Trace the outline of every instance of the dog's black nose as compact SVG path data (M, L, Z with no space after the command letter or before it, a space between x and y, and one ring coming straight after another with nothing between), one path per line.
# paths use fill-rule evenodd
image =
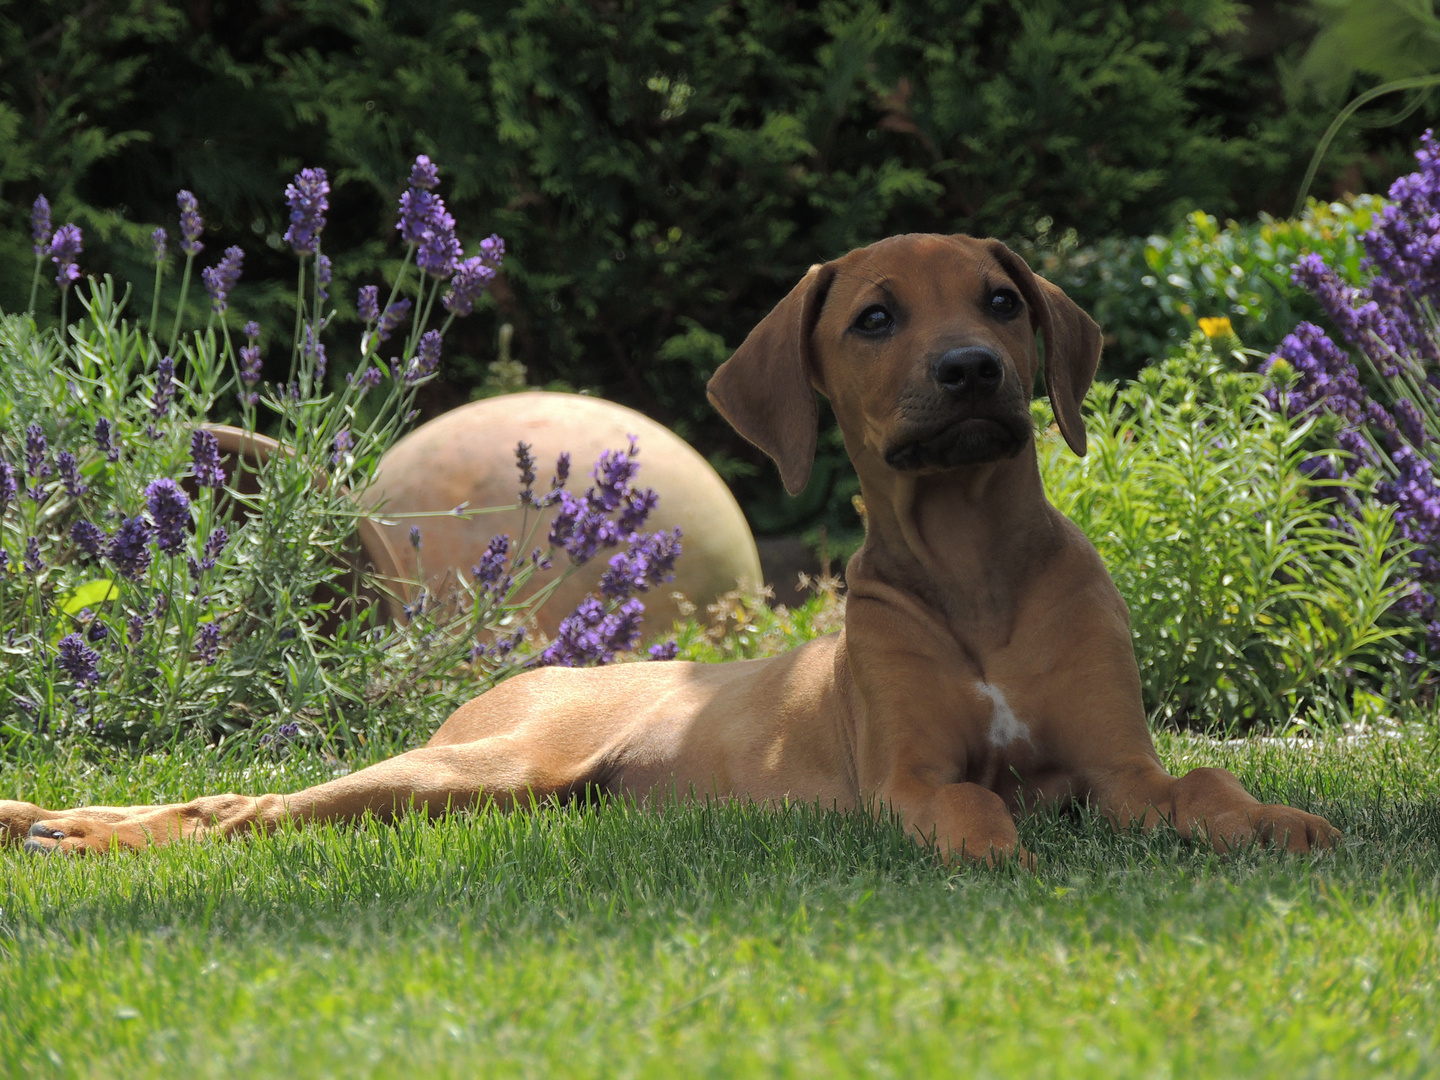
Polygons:
M1000 385L1003 379L1003 365L999 356L990 349L978 346L971 346L951 349L938 358L934 366L934 376L940 387L953 393L984 394L993 393Z

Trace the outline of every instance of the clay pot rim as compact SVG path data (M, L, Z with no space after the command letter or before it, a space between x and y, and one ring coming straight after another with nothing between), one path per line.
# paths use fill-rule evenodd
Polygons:
M279 449L292 456L295 449L269 436L232 425L205 422L199 427L215 435L222 453L232 454L246 461L262 465ZM378 584L399 582L403 580L400 562L385 532L369 517L362 514L356 518L356 529L363 555L371 564ZM329 480L322 475L317 478L323 491ZM355 500L356 509L365 510L360 501ZM351 494L343 484L340 490L345 495Z

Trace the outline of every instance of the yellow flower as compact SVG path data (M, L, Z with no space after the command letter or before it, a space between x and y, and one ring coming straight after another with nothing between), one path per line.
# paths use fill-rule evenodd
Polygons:
M1199 327L1206 337L1213 339L1223 337L1235 336L1231 321L1228 317L1220 317L1203 317L1198 320Z

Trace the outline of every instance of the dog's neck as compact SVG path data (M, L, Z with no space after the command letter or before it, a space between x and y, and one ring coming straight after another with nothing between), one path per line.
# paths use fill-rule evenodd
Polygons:
M876 460L858 465L867 522L866 542L850 569L852 589L866 577L924 598L948 620L979 630L983 626L1001 631L1014 617L1022 591L1034 580L1037 566L1062 546L1054 512L1045 499L1033 443L1012 459L929 474L898 473Z

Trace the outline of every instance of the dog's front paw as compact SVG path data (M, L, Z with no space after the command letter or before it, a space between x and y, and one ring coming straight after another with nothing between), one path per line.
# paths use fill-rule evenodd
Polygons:
M33 823L50 815L50 812L34 804L8 800L0 800L0 846L25 842Z
M55 815L51 814L32 823L24 843L25 850L33 854L69 854L102 853L117 849L138 850L149 846L150 840L143 830L123 827L113 823L90 819L78 814Z
M1213 847L1223 855L1233 849L1256 844L1277 847L1296 853L1325 851L1334 848L1343 834L1322 817L1288 806L1273 804L1261 804L1221 813L1205 823L1204 829Z

